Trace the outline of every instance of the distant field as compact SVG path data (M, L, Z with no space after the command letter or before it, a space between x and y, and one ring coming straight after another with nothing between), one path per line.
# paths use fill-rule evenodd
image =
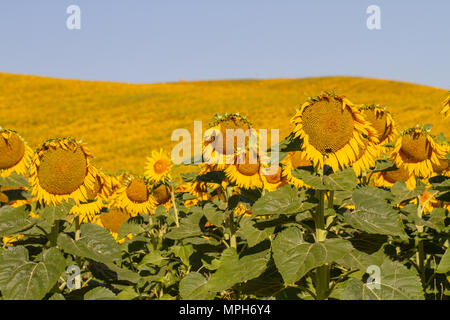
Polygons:
M291 128L289 120L294 114L296 108L309 97L326 90L345 95L354 103L376 103L388 106L402 130L416 124L433 123L433 133L443 132L450 137L450 123L438 114L447 91L443 89L392 81L347 77L324 77L320 78L189 82L138 85L121 83L77 81L0 73L0 126L17 130L35 148L50 137L69 136L85 141L96 157L94 163L99 167L112 172L122 169L142 174L146 158L154 148L170 149L175 143L170 141L171 132L178 127L193 131L193 120L202 120L205 129L215 113L238 112L247 115L257 128L280 128L280 139L287 135Z

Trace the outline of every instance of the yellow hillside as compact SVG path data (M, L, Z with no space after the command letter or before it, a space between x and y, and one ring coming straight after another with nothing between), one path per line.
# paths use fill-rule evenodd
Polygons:
M154 148L170 149L175 143L170 141L171 132L178 127L193 131L193 120L202 120L205 129L215 113L238 112L247 115L257 128L280 128L280 139L287 135L291 129L289 121L298 106L310 96L318 95L323 89L346 95L353 103L376 103L388 106L401 130L416 124L433 123L433 133L443 132L450 137L449 121L439 115L441 103L447 95L447 90L407 83L363 78L341 77L331 77L296 79L190 82L138 85L120 83L65 80L41 77L6 74L0 73L0 126L18 131L35 148L49 137L70 136L87 142L95 157L94 164L113 173L120 169L142 173L146 158Z

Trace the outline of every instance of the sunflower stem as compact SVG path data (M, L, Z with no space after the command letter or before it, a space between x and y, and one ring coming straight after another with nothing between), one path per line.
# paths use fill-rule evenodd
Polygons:
M55 220L49 235L48 236L50 247L55 247L57 244L57 238L59 233L60 225L60 220Z
M316 242L322 242L326 240L327 235L327 231L325 227L325 198L326 190L317 190L317 196L319 201L316 212L314 216L315 227L316 237ZM329 285L330 283L330 271L329 267L326 263L325 265L319 266L315 271L315 276L316 298L319 300L324 300L328 297L330 289ZM328 203L329 207L333 200L329 201L335 195L330 192L330 197ZM323 167L319 172L321 178L323 181Z
M426 284L425 267L424 261L425 259L424 246L423 241L420 237L423 231L424 227L420 225L416 225L417 231L418 231L417 240L417 246L418 250L416 253L416 260L422 282L424 289ZM420 219L422 219L423 213L423 208L421 204L421 199L419 195L417 198L417 214Z
M178 210L175 201L175 196L173 183L171 183L171 197L173 205L175 217L175 221L176 227L179 227L179 219Z
M230 223L230 247L237 249L237 241L234 228L234 213L232 209L229 217Z

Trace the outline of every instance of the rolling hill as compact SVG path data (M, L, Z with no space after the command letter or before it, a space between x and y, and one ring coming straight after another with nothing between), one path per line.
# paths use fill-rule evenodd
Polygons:
M447 90L402 82L373 79L348 77L328 77L296 79L250 80L186 82L137 85L123 83L69 80L0 73L0 126L18 131L35 148L49 138L70 136L85 141L95 156L94 164L112 173L122 169L142 174L146 158L153 149L162 147L168 150L177 143L170 140L173 129L185 128L193 132L193 120L202 120L205 130L215 113L236 112L247 115L256 128L280 128L280 139L287 135L291 128L289 120L294 114L296 108L309 97L326 90L345 95L354 103L375 103L388 106L400 128L405 129L416 124L433 123L433 134L443 132L450 137L449 121L439 115L441 103L447 95Z

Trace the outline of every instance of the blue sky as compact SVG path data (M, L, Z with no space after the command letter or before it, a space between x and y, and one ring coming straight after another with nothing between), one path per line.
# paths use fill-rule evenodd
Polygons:
M0 72L42 75L64 78L142 83L177 81L183 78L190 80L269 78L296 78L335 75L363 76L412 82L450 89L450 0L417 1L409 0L318 0L314 1L264 0L125 0L121 1L107 0L1 0L0 5ZM381 7L381 30L368 30L366 26L366 8L373 4ZM81 30L66 29L67 7L73 3L81 8Z

